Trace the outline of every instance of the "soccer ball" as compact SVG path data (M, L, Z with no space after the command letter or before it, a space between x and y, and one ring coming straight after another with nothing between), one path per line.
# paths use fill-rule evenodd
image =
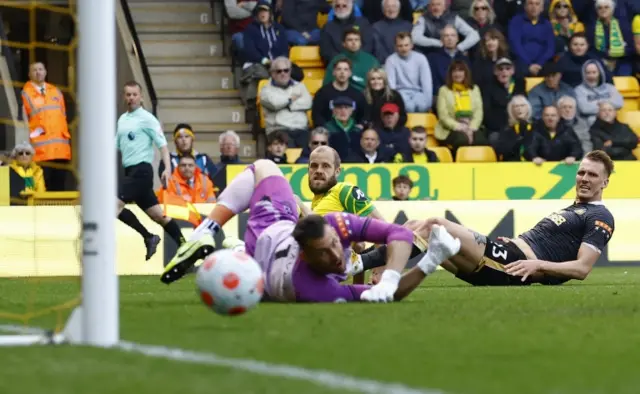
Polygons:
M218 314L233 316L242 314L256 306L262 298L264 287L264 276L260 266L253 258L245 253L231 250L219 250L210 255L206 259L199 267L196 274L196 282L199 295L204 304Z

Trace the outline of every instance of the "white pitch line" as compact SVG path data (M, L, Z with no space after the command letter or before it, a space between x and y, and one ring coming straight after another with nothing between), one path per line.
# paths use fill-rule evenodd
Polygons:
M223 357L212 353L195 352L178 348L171 348L163 346L147 345L122 340L115 348L126 352L137 353L150 357L162 358L181 362L224 367L256 374L298 380L303 381L334 389L347 390L368 394L445 394L440 390L412 388L400 383L390 383L367 379L363 379L324 370L316 370L281 364L270 363L256 360ZM20 334L30 334L45 333L41 329L10 325L0 325L0 331L10 332Z

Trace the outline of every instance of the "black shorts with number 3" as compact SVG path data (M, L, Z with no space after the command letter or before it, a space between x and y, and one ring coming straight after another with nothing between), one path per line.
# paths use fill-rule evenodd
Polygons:
M475 286L516 286L529 285L535 283L529 279L523 282L522 277L509 275L504 270L504 266L519 260L524 260L528 258L525 255L514 243L510 242L502 244L488 239L485 249L484 256L477 269L471 273L457 273L457 277Z

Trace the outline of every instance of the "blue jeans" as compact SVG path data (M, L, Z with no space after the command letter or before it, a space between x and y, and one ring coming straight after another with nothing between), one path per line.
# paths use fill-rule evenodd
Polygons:
M232 48L238 53L240 53L244 48L244 39L242 31L237 33L235 33L231 36L232 44Z
M291 45L311 45L318 44L320 40L320 29L315 29L309 32L310 38L307 40L300 32L293 30L286 30L286 34L287 40Z

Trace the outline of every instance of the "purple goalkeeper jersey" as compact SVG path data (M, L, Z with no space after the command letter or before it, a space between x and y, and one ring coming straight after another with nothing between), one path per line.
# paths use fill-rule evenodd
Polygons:
M339 283L343 279L340 275L318 274L299 258L300 247L291 235L295 224L287 220L273 225L264 231L258 240L254 257L261 265L266 274L265 292L269 300L285 302L344 302L359 301L361 293L370 287L365 285L348 285ZM370 242L380 244L388 244L393 241L404 241L410 244L413 240L413 234L411 230L398 225L345 213L331 213L324 216L325 220L335 229L341 240L346 258L351 254L350 245L354 242Z

